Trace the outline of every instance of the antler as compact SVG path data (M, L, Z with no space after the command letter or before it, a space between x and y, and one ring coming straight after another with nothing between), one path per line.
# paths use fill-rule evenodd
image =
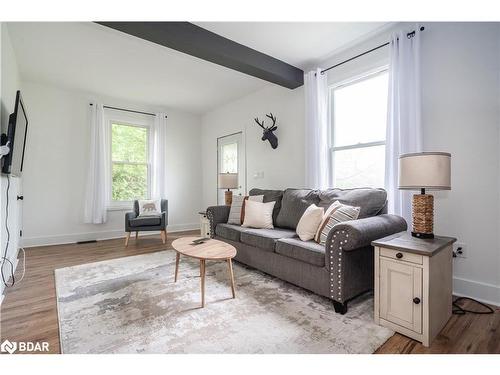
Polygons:
M276 122L276 118L271 112L268 116L266 113L266 117L270 118L271 119L273 123L271 127L267 129L270 129L272 131L277 129Z
M264 122L263 120L261 124L258 119L259 118L256 118L254 119L257 124L264 129L268 129L265 127L264 126Z

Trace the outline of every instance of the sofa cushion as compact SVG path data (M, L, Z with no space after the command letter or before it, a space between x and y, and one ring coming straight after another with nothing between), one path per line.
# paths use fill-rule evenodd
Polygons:
M161 217L159 216L144 216L142 217L138 217L131 219L130 220L130 226L132 227L153 226L160 225L161 221Z
M274 252L275 248L275 244L278 239L296 237L296 233L291 230L275 228L276 229L247 229L241 233L240 241L245 244L249 245L273 252Z
M279 254L305 262L320 267L325 266L325 247L313 241L302 241L296 238L285 238L277 241L275 251Z
M262 195L264 196L263 201L265 203L273 201L276 201L273 211L273 223L276 227L276 220L281 208L282 199L283 195L283 190L268 190L255 188L250 190L249 196Z
M247 230L247 228L244 228L239 225L238 225L222 223L217 225L215 229L216 235L225 239L239 242L240 240L240 236L243 231Z
M319 202L317 205L326 209L328 207L337 200L344 204L352 206L356 206L360 207L359 219L374 216L383 212L386 205L387 198L387 194L384 189L366 188L357 188L355 189L331 189L320 191L318 192L319 198Z
M283 195L282 204L281 208L276 221L276 226L283 228L296 229L298 222L307 208L312 204L318 205L319 201L318 190L302 189L286 189Z

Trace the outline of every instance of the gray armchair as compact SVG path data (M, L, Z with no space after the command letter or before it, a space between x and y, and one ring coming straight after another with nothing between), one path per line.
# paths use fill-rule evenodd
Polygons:
M136 232L136 241L138 237L138 232L143 231L160 231L161 237L164 245L166 242L167 236L166 227L168 224L168 200L162 198L161 203L161 216L149 216L139 217L139 207L138 200L134 201L134 212L127 212L125 216L125 227L126 235L125 246L128 246L131 232Z

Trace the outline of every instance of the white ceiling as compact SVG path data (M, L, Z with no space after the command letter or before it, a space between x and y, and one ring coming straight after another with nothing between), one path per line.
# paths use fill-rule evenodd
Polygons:
M302 69L307 68L329 56L332 52L363 38L380 29L387 27L388 23L380 22L197 22L196 24L215 33L286 62Z
M8 27L18 62L19 68L23 79L50 84L147 104L170 107L195 113L202 113L271 84L264 81L200 59L119 32L93 23L47 23L9 23ZM228 38L301 68L383 26L383 23L197 23L201 26Z

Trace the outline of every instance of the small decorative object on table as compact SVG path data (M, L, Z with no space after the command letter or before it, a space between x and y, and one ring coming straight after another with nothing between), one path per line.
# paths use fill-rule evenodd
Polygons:
M402 232L371 242L375 249L374 316L375 322L421 342L427 347L446 324L452 313L452 245L457 239L437 236L431 239L421 239L412 237L406 232Z
M229 189L236 189L239 187L238 182L238 174L236 173L219 173L218 180L218 188L221 189L228 189L225 193L225 205L226 205L230 206L232 202L232 191Z
M434 238L433 231L433 206L434 200L432 195L426 193L425 189L436 190L451 190L451 154L443 152L423 152L419 153L404 154L399 157L399 189L414 190L420 190L421 194L416 194L413 196L412 213L412 236L420 238Z

